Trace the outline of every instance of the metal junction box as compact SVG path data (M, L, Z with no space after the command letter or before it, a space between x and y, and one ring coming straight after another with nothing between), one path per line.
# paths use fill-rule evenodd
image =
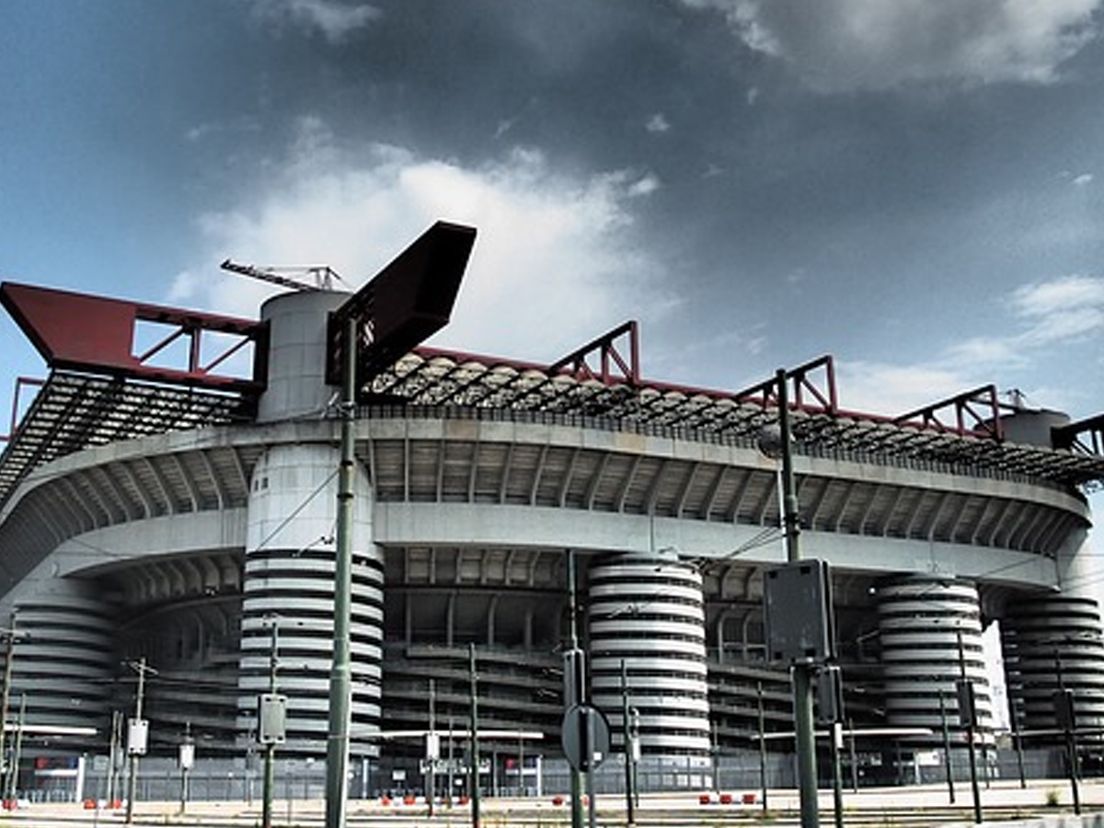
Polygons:
M835 633L832 607L830 574L827 562L813 559L809 559L783 565L767 571L764 578L764 618L768 661L795 664L822 664L835 658Z

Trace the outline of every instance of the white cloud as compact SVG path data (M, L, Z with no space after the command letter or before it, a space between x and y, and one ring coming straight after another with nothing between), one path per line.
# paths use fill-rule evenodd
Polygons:
M1072 348L1104 332L1104 277L1071 275L1021 286L1012 292L1007 303L1013 329L1005 334L971 337L950 345L927 361L911 364L896 364L873 361L844 361L839 368L845 408L895 414L992 382L995 371L1005 373L1013 369L1028 376L1042 349L1061 347ZM1068 389L1040 386L1026 389L1029 400L1053 406L1080 402ZM1041 378L1045 382L1054 382L1054 376Z
M650 195L660 188L660 181L654 174L648 173L629 184L626 191L631 196L636 197Z
M948 80L971 83L1015 82L1046 83L1056 80L1060 65L1096 36L1098 0L959 0L940 2L926 0L683 0L688 6L721 10L738 37L750 48L787 61L812 87L825 92L889 88L903 82Z
M664 133L670 130L670 124L663 113L654 113L645 124L646 131L653 133Z
M255 0L254 10L263 20L276 25L282 25L289 22L320 31L332 43L339 43L358 30L364 28L381 15L380 9L365 3L347 3L340 0Z
M1094 177L1092 173L1083 173L1072 179L1072 184L1079 187L1088 185L1093 181Z
M416 155L404 148L374 144L349 152L338 147L322 121L304 119L278 179L263 192L243 194L238 208L199 217L202 243L194 265L177 276L171 300L197 302L229 314L255 315L260 300L269 293L265 285L215 271L218 262L227 257L256 265L330 264L349 282L361 284L438 218L476 225L479 235L450 326L434 341L467 349L549 361L630 316L654 320L672 301L662 290L656 264L646 256L633 233L633 206L659 185L654 176L615 171L581 178L557 173L540 151L517 148L497 161L476 167Z
M1047 319L1059 314L1085 309L1104 309L1104 277L1098 277L1073 274L1051 280L1024 285L1013 291L1011 305L1020 316L1036 319Z
M260 124L251 118L244 116L232 120L221 122L206 122L198 124L188 129L183 136L189 143L197 143L217 135L227 133L237 133L256 132L260 130Z
M982 384L967 372L933 363L911 365L862 360L841 360L836 367L841 396L841 406L848 410L895 415L938 401Z

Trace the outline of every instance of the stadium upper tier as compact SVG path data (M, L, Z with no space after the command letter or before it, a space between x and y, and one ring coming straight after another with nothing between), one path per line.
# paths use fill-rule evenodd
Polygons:
M407 354L371 380L365 394L373 403L418 407L524 412L555 421L606 429L677 435L687 439L755 446L762 428L774 420L771 395L762 388L733 393L590 373L556 363L544 366L502 358L423 347ZM865 462L897 463L911 461L938 464L950 471L1076 486L1104 479L1104 457L1076 443L1064 448L1011 442L991 426L1012 412L993 403L973 427L944 425L938 418L895 418L840 410L833 402L835 390L800 393L809 381L808 366L794 373L796 396L794 427L798 454L859 457ZM21 478L43 462L89 447L146 435L249 420L256 403L246 395L154 383L143 380L54 370L14 431L0 460L0 508L9 500ZM968 404L976 395L947 401L944 407ZM831 372L830 356L811 364ZM334 410L319 413L336 417Z

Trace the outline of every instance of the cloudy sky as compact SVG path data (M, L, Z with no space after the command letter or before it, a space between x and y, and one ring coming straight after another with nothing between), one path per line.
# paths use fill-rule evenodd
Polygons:
M1104 98L1104 11L1099 0L464 0L187 0L6 0L0 48L0 278L253 316L261 287L217 270L225 256L260 264L328 263L352 282L363 281L437 217L475 223L481 234L451 327L437 344L549 362L627 317L640 319L647 377L732 389L826 352L837 356L844 406L892 413L987 382L1026 393L1028 402L1085 416L1104 410ZM9 320L0 320L0 404L17 374L42 374L41 363Z

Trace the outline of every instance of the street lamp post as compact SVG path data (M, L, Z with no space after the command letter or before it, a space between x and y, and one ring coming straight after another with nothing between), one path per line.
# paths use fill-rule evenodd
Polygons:
M347 796L347 773L351 711L351 637L352 543L355 473L356 363L358 327L357 318L350 314L346 320L341 358L341 430L337 501L333 619L333 647L329 694L325 821L326 828L344 828Z
M763 686L762 681L757 681L757 715L759 746L759 764L761 795L761 806L764 812L768 809L767 751L766 746L764 700Z
M476 652L474 643L469 643L469 670L470 692L469 720L470 734L470 787L471 821L472 828L481 828L480 789L479 770L479 754L480 750L478 733L479 729L478 713L477 672Z
M137 685L135 705L134 726L129 729L127 749L130 761L125 816L125 824L133 823L133 808L137 793L139 756L146 751L147 731L144 730L143 709L146 674L158 672L147 666L146 659L143 655L137 663L130 662L130 666L137 671Z
M1073 805L1076 816L1081 814L1081 805L1078 778L1079 774L1078 761L1078 750L1076 738L1076 724L1072 693L1066 689L1062 665L1060 648L1055 651L1055 664L1059 689L1055 700L1056 714L1060 728L1064 731L1067 753L1069 775Z
M271 828L275 778L275 756L276 742L272 738L265 746L263 787L262 796L262 828ZM277 693L277 680L279 643L278 632L279 619L271 616L270 621L271 629L269 667L269 683L268 692L273 698Z
M955 793L953 775L953 766L945 700L945 691L941 688L939 692L939 699L944 759L945 770L950 804L955 804Z
M19 768L21 761L22 746L25 727L26 705L26 694L21 692L13 759L9 772L6 799L14 805L17 797L19 774Z
M623 658L620 663L621 672L622 718L626 804L626 823L629 828L633 828L636 822L635 811L635 802L633 764L635 760L635 739L632 731L630 713L630 698L627 677L627 664Z
M431 677L428 682L429 698L429 726L426 740L427 782L427 793L426 798L428 809L428 816L431 820L434 816L434 802L436 794L436 764L439 752L437 740L435 710L436 695L435 680Z
M792 666L796 740L801 821L802 828L817 828L819 821L817 797L817 773L813 708L813 684L815 665L797 662ZM793 564L801 559L799 512L792 458L792 444L786 371L780 368L776 373L776 383L782 458L781 485L784 532L786 540L787 560Z
M975 737L976 729L976 709L974 705L973 687L972 680L967 678L965 655L961 629L956 629L956 635L960 675L966 694L959 697L960 711L960 717L964 716L961 707L964 703L968 708L965 712L966 731L974 815L974 821L978 824L982 823L983 818L976 763Z

